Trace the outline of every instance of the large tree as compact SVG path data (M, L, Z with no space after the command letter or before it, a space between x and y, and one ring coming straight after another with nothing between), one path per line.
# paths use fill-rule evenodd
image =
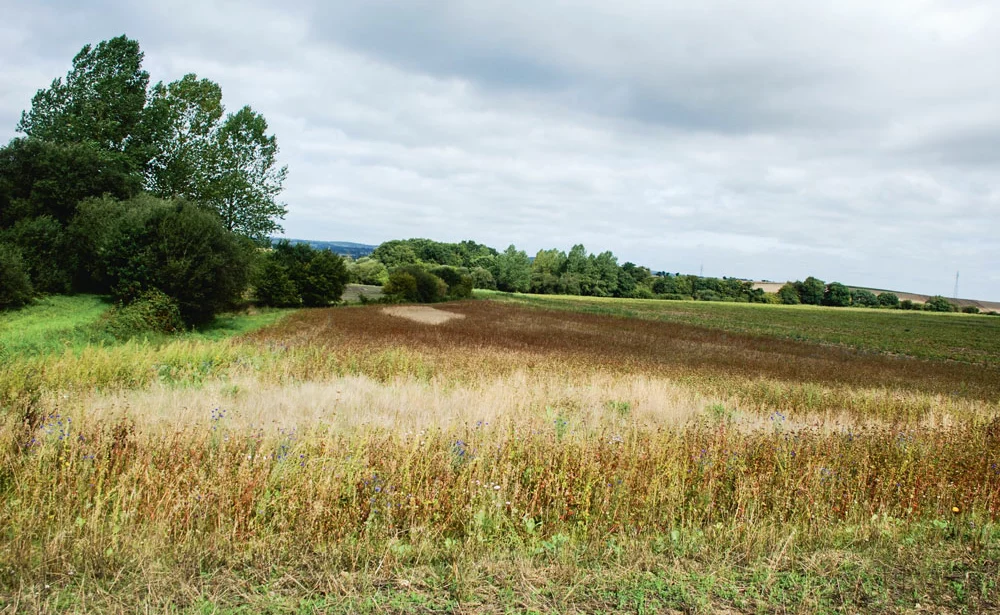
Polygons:
M87 45L73 58L72 67L64 79L56 78L47 89L41 89L33 96L31 109L22 113L17 129L31 137L58 143L92 143L111 151L135 153L137 163L141 164L144 158L143 145L137 138L145 107L149 74L142 69L143 54L137 42L123 35L93 46Z
M137 42L122 36L81 49L65 79L55 79L49 88L37 91L30 110L24 112L17 129L38 141L56 144L81 144L124 157L130 171L148 191L163 198L182 197L216 213L226 229L259 241L282 229L277 222L286 214L286 206L277 200L288 170L277 163L278 145L263 116L248 106L224 116L221 88L215 83L191 74L165 86L161 81L147 91L150 76L142 69L143 54Z

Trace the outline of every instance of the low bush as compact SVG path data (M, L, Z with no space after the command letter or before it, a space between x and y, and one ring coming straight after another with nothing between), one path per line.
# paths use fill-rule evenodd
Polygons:
M390 274L388 283L384 286L384 293L391 301L429 303L441 301L447 298L449 289L447 283L437 276L416 265L411 265L398 268Z
M161 291L153 289L145 292L135 300L127 304L119 304L109 310L94 326L99 332L108 334L118 339L126 339L146 333L157 333L170 334L184 329L184 324L177 302Z
M980 312L979 308L975 306L966 306L962 308L961 312L968 314L979 314Z

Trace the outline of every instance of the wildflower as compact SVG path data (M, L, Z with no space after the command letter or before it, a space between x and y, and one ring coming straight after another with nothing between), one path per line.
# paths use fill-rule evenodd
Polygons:
M956 506L952 508L952 512L954 513L958 513L960 512L960 508Z

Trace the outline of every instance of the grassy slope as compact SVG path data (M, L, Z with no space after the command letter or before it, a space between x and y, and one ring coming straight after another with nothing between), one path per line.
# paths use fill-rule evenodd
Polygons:
M59 353L67 350L78 351L95 344L114 344L116 340L96 332L92 327L111 306L105 298L93 295L57 296L43 298L18 311L0 312L0 358L24 357ZM184 339L212 341L251 331L272 324L291 310L256 310L253 314L231 313L219 315L213 322L178 336L169 337L156 334L145 336L148 342L159 343L168 340Z
M477 296L529 306L649 319L695 325L735 332L797 340L844 345L860 349L899 354L926 359L944 359L1000 366L1000 318L979 315L945 314L852 308L834 308L810 306L787 306L710 302L619 299L584 297L511 294L477 291Z

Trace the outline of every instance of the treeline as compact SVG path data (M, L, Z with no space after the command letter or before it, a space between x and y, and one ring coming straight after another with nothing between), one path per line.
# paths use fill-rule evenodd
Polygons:
M775 297L753 287L752 282L730 278L716 278L664 273L654 274L647 268L628 262L621 264L612 252L588 253L583 245L574 245L568 253L557 249L541 250L532 257L512 245L502 251L471 241L447 243L420 238L388 241L378 246L371 256L350 261L347 268L352 281L365 284L386 284L386 295L406 300L415 296L396 293L400 286L393 277L402 272L412 276L417 269L441 278L449 290L438 297L455 297L456 290L465 287L515 292L633 298L692 299L711 301L778 302Z
M264 249L287 208L277 200L287 171L276 164L277 144L263 117L248 107L226 114L219 85L191 74L173 83L150 85L139 44L123 36L81 49L67 75L38 92L16 128L23 134L0 149L0 307L20 306L39 294L87 292L110 295L118 305L111 315L142 321L163 330L205 322L256 293L259 303L279 305L322 305L338 299L348 275L342 258L304 246L279 245L273 250Z

